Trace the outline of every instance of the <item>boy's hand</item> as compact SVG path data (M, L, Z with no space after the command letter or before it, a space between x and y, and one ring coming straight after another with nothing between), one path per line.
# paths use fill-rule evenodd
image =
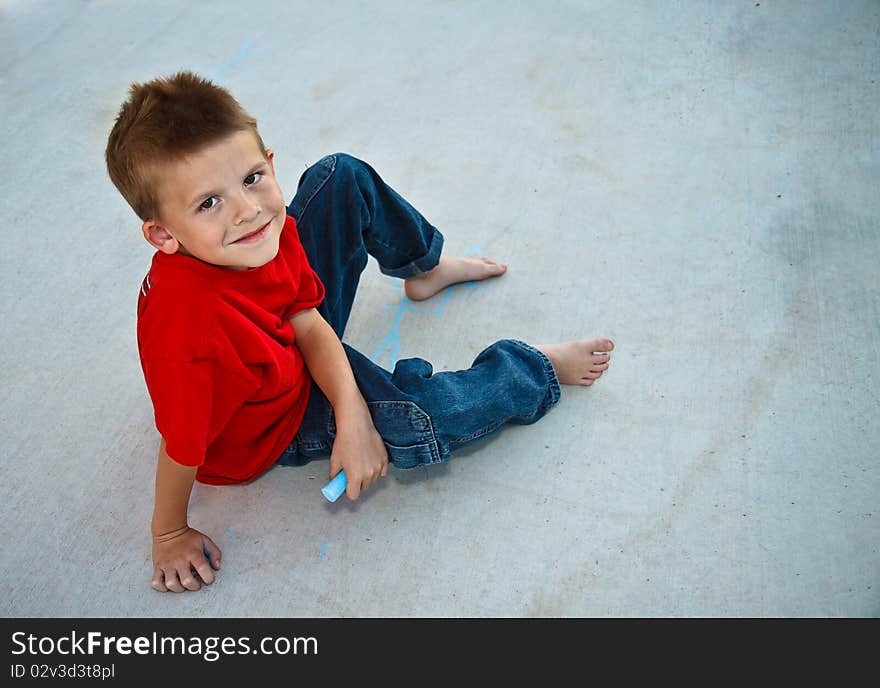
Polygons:
M388 455L384 443L375 428L367 405L358 387L342 344L332 328L314 307L295 314L290 320L295 330L296 346L300 349L310 374L332 405L336 418L337 432L330 458L330 479L334 478L340 470L345 470L347 481L346 492L350 500L356 500L361 492L369 487L380 477L387 475Z
M152 587L159 592L182 592L186 590L197 591L201 586L200 578L205 584L210 584L215 580L212 568L219 571L221 551L211 539L195 529L187 528L183 533L163 542L153 542L152 557L154 567L152 579ZM210 555L210 565L206 554Z
M381 437L374 426L368 412L352 417L346 417L344 421L337 416L337 434L334 442L330 460L330 476L331 480L341 470L345 470L347 482L346 495L352 500L356 500L361 492L367 489L381 477L386 476L388 471L388 454Z

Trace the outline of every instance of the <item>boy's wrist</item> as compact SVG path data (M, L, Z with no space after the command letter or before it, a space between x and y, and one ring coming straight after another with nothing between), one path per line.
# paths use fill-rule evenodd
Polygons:
M171 528L157 528L154 526L151 527L151 532L153 543L162 543L180 536L189 530L188 524L184 523L184 525Z
M356 387L353 392L337 399L332 404L337 425L361 421L371 418L367 404Z

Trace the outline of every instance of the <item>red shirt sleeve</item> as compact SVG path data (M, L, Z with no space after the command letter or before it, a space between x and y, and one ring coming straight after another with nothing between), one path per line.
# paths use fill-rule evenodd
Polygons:
M148 358L142 361L146 381L153 404L157 429L165 440L168 455L180 464L196 467L204 463L207 448L227 424L238 408L245 403L254 390L253 382L233 373L210 359L183 361Z
M292 272L299 275L299 283L298 290L293 302L285 311L284 318L288 319L300 311L319 306L323 300L325 293L324 286L318 276L309 264L307 256L299 238L295 222L292 218L288 217L283 234L288 234L287 241L282 244L286 259Z

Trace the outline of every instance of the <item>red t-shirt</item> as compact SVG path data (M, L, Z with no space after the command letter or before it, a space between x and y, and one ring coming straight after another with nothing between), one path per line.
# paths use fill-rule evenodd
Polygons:
M294 344L295 334L289 319L297 312L319 305L324 296L324 287L310 266L298 237L295 221L287 216L276 257L261 267L243 271L221 268L181 254L156 253L138 299L138 345L143 372L154 407L156 426L165 441L168 455L183 465L199 466L196 478L211 485L253 481L273 464L295 436L305 412L311 380L302 355Z

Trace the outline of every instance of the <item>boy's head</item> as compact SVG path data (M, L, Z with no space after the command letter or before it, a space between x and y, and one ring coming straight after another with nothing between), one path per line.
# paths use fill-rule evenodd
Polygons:
M159 78L143 84L133 83L107 141L106 160L110 179L143 222L143 233L148 242L165 253L180 252L216 265L235 268L256 267L274 258L285 214L284 201L274 175L273 152L265 147L256 127L256 122L226 90L187 71L165 78Z

